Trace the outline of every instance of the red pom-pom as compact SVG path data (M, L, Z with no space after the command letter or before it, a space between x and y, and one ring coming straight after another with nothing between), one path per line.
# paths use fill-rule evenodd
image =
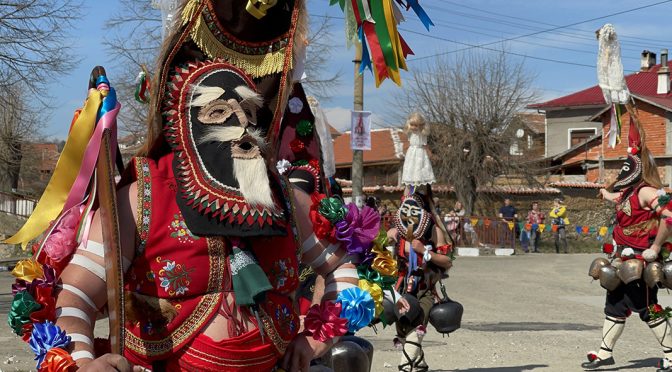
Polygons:
M592 353L588 353L587 356L588 360L591 362L597 359L598 358L596 354L591 352Z
M309 161L309 165L315 169L319 172L320 171L320 167L319 160L317 159L312 159Z
M299 153L305 150L305 144L299 139L295 139L290 142L290 147L293 153Z
M652 311L655 313L659 313L663 312L663 308L662 306L658 304L654 304L653 306L652 304Z
M614 252L614 248L613 244L608 243L604 243L606 244L603 244L602 249L603 253L607 254L611 254Z
M444 255L448 255L452 250L452 246L449 244L445 244L447 245L443 245L436 248L437 253Z

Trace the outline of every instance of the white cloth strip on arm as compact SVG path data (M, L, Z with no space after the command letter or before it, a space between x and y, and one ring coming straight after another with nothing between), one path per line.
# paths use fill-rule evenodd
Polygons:
M76 361L82 359L95 359L93 354L91 352L82 350L83 351L77 351L72 353L71 356L74 361Z
M95 262L89 258L85 256L79 254L75 254L69 264L74 264L84 268L101 279L101 280L106 281L106 277L105 268L101 265Z
M334 272L329 276L335 278L333 279L344 278L351 278L358 279L359 275L356 268L342 268L334 271Z
M77 296L89 305L93 310L97 311L98 309L92 299L84 292L78 288L74 286L67 284L63 284L58 287L60 287L64 290L65 290L74 294Z
M351 283L345 282L332 282L326 286L325 290L325 294L335 292L340 292L346 289L350 288L357 287L357 286Z
M384 298L394 304L397 301L401 298L401 294L396 291L393 287L392 291L388 290L384 290L383 293Z
M77 333L68 333L68 337L69 335L71 339L71 342L77 342L84 343L92 347L94 346L93 342L90 337L87 336L83 334Z
M309 265L315 269L318 268L330 259L333 255L340 247L340 243L335 244L331 244L322 251L319 256L314 259Z
M103 259L105 258L104 249L104 245L98 242L88 240L86 246L80 245L80 249L93 254ZM126 272L131 265L130 260L125 257L122 257L123 272Z
M57 318L68 317L72 317L80 319L86 322L90 325L92 325L90 317L83 311L77 308L73 307L64 307L60 308L57 308L55 313Z
M312 250L317 244L318 244L319 240L313 232L302 244L302 253L305 254Z

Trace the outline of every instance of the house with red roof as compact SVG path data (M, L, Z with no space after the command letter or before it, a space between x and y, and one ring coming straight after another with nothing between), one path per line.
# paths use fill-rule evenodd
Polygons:
M610 126L610 107L606 104L600 86L596 85L589 88L545 102L533 104L527 107L546 114L545 130L546 140L545 154L549 165L548 170L558 174L582 176L582 181L588 182L603 183L613 180L626 156L629 118L629 114L622 108L621 122L623 123L621 135L622 142L613 148L608 147L608 134ZM640 71L627 75L625 79L638 111L640 120L647 137L647 145L655 158L662 179L668 185L672 183L672 94L670 90L670 71L672 64L668 60L667 49L661 51L661 63L656 65L656 54L648 51L642 53Z
M371 150L363 152L364 181L363 186L389 185L396 186L400 185L401 175L401 168L403 167L404 155L409 145L408 139L403 130L396 128L387 128L383 129L372 129L371 134ZM350 143L351 139L350 132L346 131L334 139L334 152L336 168L336 178L350 180L353 157Z

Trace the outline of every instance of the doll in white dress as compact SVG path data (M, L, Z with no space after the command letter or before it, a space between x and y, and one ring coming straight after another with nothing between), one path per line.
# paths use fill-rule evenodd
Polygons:
M417 112L411 114L407 120L405 130L409 138L410 145L406 153L402 174L402 184L409 186L417 186L434 183L435 179L427 148L427 140L430 130L429 125L421 115Z

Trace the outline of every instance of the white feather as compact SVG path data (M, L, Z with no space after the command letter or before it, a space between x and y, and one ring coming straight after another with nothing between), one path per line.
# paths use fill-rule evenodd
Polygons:
M218 87L196 86L192 86L193 91L192 100L189 106L192 107L202 107L215 100L222 96L226 91L222 88Z

